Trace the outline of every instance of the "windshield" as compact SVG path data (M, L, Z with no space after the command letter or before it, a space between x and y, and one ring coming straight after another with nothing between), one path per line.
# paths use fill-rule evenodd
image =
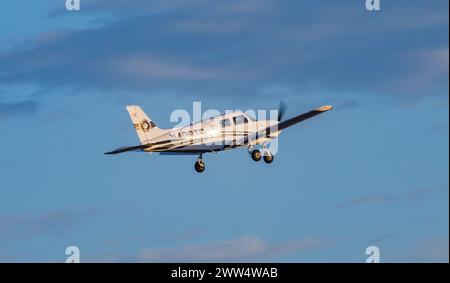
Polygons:
M257 120L253 117L245 113L244 112L245 117L250 121L255 121Z

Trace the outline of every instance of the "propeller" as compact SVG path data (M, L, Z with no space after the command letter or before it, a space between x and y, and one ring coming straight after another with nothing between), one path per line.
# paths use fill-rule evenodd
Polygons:
M279 105L278 112L278 120L280 123L287 109L287 104L282 101L281 101Z

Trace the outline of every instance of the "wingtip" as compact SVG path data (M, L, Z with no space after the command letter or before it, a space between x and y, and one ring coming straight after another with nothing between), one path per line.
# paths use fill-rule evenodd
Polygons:
M315 110L322 112L328 111L333 109L333 106L331 105L326 105L321 107L320 107Z

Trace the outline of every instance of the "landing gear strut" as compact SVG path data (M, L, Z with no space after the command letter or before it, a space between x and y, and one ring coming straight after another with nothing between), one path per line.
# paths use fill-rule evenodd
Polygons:
M205 169L205 163L204 163L202 158L202 154L200 154L199 158L197 160L194 165L195 169L198 173L202 173Z

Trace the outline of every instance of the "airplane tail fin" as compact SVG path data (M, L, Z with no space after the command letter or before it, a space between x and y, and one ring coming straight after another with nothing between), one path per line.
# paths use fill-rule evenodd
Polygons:
M165 131L160 129L156 125L143 111L139 106L127 106L126 108L129 114L141 144L147 144L150 140L162 135Z

